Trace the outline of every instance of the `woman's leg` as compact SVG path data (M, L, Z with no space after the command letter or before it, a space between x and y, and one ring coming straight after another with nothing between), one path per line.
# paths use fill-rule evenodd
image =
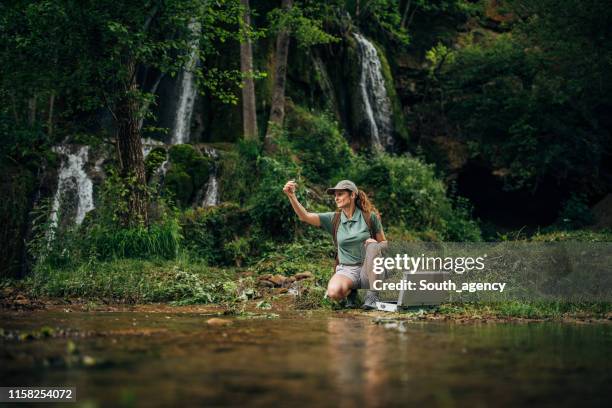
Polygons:
M346 276L338 274L334 274L330 280L328 284L327 291L327 295L332 299L337 300L341 300L347 297L350 291L353 287L353 281Z

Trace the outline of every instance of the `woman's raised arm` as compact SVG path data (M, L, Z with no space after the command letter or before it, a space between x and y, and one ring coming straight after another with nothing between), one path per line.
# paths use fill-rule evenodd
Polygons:
M320 217L315 213L308 212L299 202L295 194L295 191L297 187L297 183L293 180L288 180L284 187L283 191L287 196L295 212L300 220L314 226L320 227Z

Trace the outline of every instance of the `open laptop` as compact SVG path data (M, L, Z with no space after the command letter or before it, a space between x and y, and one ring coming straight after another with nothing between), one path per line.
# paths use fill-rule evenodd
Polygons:
M392 292L397 294L397 300L393 299L389 299L389 296L385 296L385 300L377 302L376 305L378 310L395 312L401 309L424 306L433 306L438 305L448 300L450 293L446 290L421 290L421 282L432 283L441 283L449 278L449 272L445 271L418 271L413 273L405 271L401 272L401 280L408 282L413 282L413 286L417 290L404 290L404 289Z

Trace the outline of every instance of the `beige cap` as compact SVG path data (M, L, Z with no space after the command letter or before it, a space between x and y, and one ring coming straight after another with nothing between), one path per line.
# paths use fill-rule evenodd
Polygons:
M326 189L327 194L331 194L332 195L338 190L348 190L353 192L357 194L358 193L358 189L354 182L353 182L349 180L342 180L337 183L335 187Z

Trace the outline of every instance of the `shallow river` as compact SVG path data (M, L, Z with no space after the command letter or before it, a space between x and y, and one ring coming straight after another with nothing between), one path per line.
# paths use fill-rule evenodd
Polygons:
M196 313L97 312L43 312L0 313L4 334L1 340L0 371L3 386L75 386L79 402L68 406L306 406L438 406L459 407L544 405L549 406L610 406L612 390L612 324L517 323L467 324L431 322L399 322L375 323L371 317L339 313L286 313L277 318L230 318L230 326L215 326L205 323L212 316ZM54 329L49 338L22 340L14 338L30 330L38 334L44 325Z

